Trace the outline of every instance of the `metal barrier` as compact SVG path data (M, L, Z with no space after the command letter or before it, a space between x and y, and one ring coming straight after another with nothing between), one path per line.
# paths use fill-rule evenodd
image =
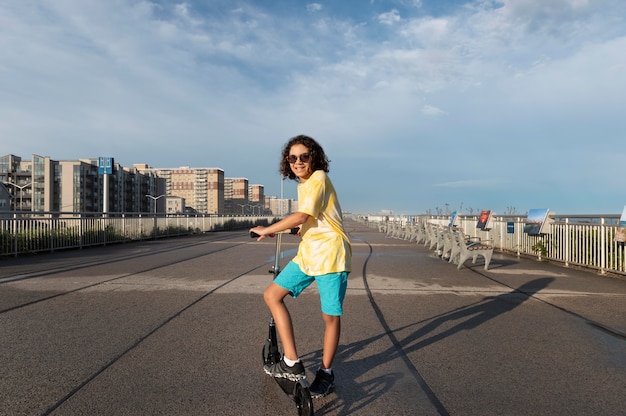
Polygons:
M67 213L13 213L0 218L0 257L124 242L148 239L195 234L221 230L235 229L273 221L273 217L261 216L228 216L193 214L144 214L122 213L90 214ZM468 235L493 240L496 250L515 254L535 257L539 260L561 262L565 266L573 265L597 270L602 273L626 274L626 249L624 243L614 241L620 215L588 216L573 215L567 216L549 216L548 228L544 234L533 236L523 232L526 216L492 216L490 229L486 231L476 228L478 215L458 215L458 226ZM449 217L420 215L376 219L369 215L367 223L386 232L391 225L405 228L420 221L434 222L444 226L448 224ZM354 216L356 220L363 221L364 216Z
M233 216L190 214L158 214L108 213L104 214L52 213L15 213L0 215L0 257L51 251L148 239L195 234L221 230L237 229L259 224L267 224L273 218L265 216Z
M600 274L611 273L626 275L626 248L623 242L614 241L620 215L580 215L558 216L551 213L545 232L539 235L530 235L524 232L526 217L513 215L493 216L491 220L491 227L487 232L477 228L478 215L458 215L457 224L468 235L485 239L492 239L496 250L514 254L535 257L539 260L559 262L566 266L577 266L597 270ZM366 221L363 216L355 218L385 232L395 225L405 229L418 221L425 221L445 226L449 224L450 216L417 216L385 217L368 216Z

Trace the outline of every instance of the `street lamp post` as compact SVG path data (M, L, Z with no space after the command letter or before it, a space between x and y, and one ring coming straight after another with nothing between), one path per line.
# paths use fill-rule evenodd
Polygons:
M157 222L157 200L167 195L163 195L155 196L148 194L144 196L153 199L154 207L153 230L153 235L156 240L157 237L157 229L158 231Z
M144 196L150 198L153 200L154 206L154 214L158 213L157 212L157 200L162 197L167 196L165 195L154 196L148 194Z
M24 210L23 209L23 202L22 198L23 196L23 192L24 188L25 188L32 185L32 182L29 183L21 186L11 182L5 182L9 185L11 185L19 189L20 191L20 211Z
M11 185L19 189L20 191L20 213L23 209L23 204L22 206L23 200L22 201L23 192L24 188L25 188L32 185L32 182L26 184L21 186L16 184L12 182L6 182L6 184ZM15 229L14 238L14 244L15 256L17 256L18 250L18 234L17 229ZM17 212L16 214L17 209L15 207L15 203L14 205L14 218L17 219ZM31 212L32 210L32 201L31 203Z

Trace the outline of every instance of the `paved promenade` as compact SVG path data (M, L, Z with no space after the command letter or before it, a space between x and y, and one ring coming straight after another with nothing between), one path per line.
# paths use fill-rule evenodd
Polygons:
M295 407L261 368L261 348L267 332L268 313L262 301L262 291L272 278L266 271L273 262L274 241L255 242L242 231L136 243L0 260L0 415L294 415ZM626 415L626 280L500 254L494 255L489 272L480 263L458 270L422 245L394 239L355 222L347 222L354 253L340 347L335 364L337 388L330 396L314 401L316 415ZM311 379L320 362L323 330L317 294L313 287L297 299L289 299L300 353ZM294 255L299 237L284 236L285 261Z

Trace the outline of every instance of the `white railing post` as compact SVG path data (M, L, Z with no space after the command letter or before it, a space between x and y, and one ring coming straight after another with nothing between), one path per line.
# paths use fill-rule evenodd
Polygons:
M570 251L573 239L571 238L570 233L569 222L569 218L566 218L565 223L565 234L564 239L566 240L565 243L564 264L567 268L569 266L570 256Z
M19 253L18 248L18 228L17 213L14 213L13 216L12 226L13 230L14 240L14 256L17 257Z
M600 248L601 246L600 255L601 256L600 263L600 273L605 275L607 267L607 243L606 234L605 219L603 216L601 219L600 231L601 237Z

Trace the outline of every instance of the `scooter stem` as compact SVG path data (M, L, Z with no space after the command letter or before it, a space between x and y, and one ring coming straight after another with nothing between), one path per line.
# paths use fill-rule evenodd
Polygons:
M275 263L274 268L274 279L280 272L280 267L281 249L282 233L277 233L275 237L276 239Z

